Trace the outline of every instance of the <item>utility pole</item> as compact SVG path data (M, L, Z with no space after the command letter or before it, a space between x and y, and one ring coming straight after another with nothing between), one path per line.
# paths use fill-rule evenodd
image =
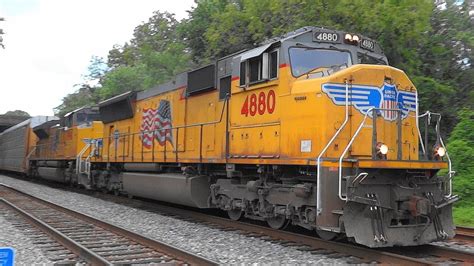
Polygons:
M3 36L4 32L2 28L0 28L0 47L5 48L5 47L3 43L3 39L2 34ZM6 20L2 17L0 17L0 22L4 21Z

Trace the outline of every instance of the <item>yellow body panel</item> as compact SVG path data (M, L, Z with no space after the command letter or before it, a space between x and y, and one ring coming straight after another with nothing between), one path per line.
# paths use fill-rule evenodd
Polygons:
M59 160L74 160L83 148L87 145L84 141L84 139L98 139L103 137L104 128L102 122L98 121L95 121L89 124L71 127L72 128L62 128L56 127L49 129L49 138L43 139L38 141L36 147L36 151L30 159Z
M373 65L355 65L326 77L314 78L310 76L293 77L288 66L281 65L278 79L240 88L238 78L233 78L229 103L229 158L226 159L226 108L224 100L219 100L217 90L188 97L183 97L185 89L181 88L136 101L134 118L109 123L104 126L104 137L103 146L97 161L116 162L179 162L277 164L313 164L321 151L345 120L345 106L335 105L327 94L322 91L322 85L326 83L338 83L342 84L346 81L356 84L381 87L387 79L393 80L400 91L415 91L413 85L404 72L389 66ZM387 121L380 116L377 120L377 142L384 142L389 148L387 160L418 160L418 134L414 112L410 112L408 117L402 120L401 133L402 149L401 158L398 158L397 121ZM162 144L156 140L146 145L142 145L142 136L148 133L151 140L153 132L145 132L145 112L150 109L157 110L161 99L171 102L171 135L169 140ZM365 116L350 105L348 124L323 156L327 158L339 158ZM372 152L372 118L368 117L363 128L345 157L370 159ZM374 164L366 167L378 167Z

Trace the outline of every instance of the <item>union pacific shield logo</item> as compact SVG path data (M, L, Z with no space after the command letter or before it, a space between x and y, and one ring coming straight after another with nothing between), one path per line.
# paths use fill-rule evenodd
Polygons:
M404 119L408 116L409 112L415 112L417 107L416 96L416 92L398 91L395 85L384 83L381 87L353 84L349 86L348 95L348 103L353 106L364 115L372 108L393 109L401 109L401 118ZM346 85L337 83L327 83L322 85L322 91L327 94L334 104L339 105L345 105L346 101ZM391 121L398 119L398 111L383 110L378 113L386 120ZM372 111L367 115L372 118Z
M395 85L391 85L385 84L382 89L383 97L382 103L380 107L380 108L385 109L397 109L398 105L397 104L397 91L395 87ZM392 121L396 120L398 116L398 112L396 111L382 110L382 116L387 120Z

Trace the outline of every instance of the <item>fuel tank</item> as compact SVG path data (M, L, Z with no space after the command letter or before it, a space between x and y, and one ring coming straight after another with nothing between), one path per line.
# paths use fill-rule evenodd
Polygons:
M130 195L153 199L166 202L200 208L209 208L208 200L210 195L210 184L207 176L188 176L181 174L174 173L158 174L153 174L133 172L126 172L122 174L123 188Z
M65 182L65 170L60 168L48 167L38 167L38 173L40 177L49 180L59 182Z

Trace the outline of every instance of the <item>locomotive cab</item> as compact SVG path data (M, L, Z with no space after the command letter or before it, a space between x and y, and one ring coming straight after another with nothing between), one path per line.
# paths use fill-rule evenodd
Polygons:
M357 242L372 247L403 245L417 245L454 236L451 207L456 198L451 192L452 169L439 130L439 116L429 112L422 115L418 114L418 95L414 85L403 71L390 66L380 46L373 40L357 34L321 28L307 27L270 41L259 47L235 56L233 61L235 78L231 90L230 135L229 155L233 162L269 164L274 168L270 171L260 166L260 178L247 182L247 189L256 193L251 197L229 181L219 179L214 187L220 188L214 197L221 193L227 195L223 202L215 201L233 217L238 218L244 208L246 217L266 220L272 227L281 228L289 219L294 224L317 230L322 237L330 239L342 233ZM436 176L437 172L444 168L449 168L447 176ZM289 192L279 193L283 188L289 188ZM299 165L297 170L288 165ZM235 172L238 165L230 169Z
M451 164L439 132L439 116L428 112L423 115L418 114L418 95L415 87L403 71L390 67L379 45L374 41L359 35L317 28L281 42L281 48L289 64L288 73L293 101L287 108L296 112L280 113L283 120L287 116L287 127L292 128L292 137L299 146L302 156L316 157L316 204L315 227L321 235L330 238L341 232L358 243L373 247L400 245L415 245L454 237L451 208L457 197L452 195L451 182L452 175ZM449 168L447 176L437 176L437 172L444 168ZM419 121L424 121L422 133Z

